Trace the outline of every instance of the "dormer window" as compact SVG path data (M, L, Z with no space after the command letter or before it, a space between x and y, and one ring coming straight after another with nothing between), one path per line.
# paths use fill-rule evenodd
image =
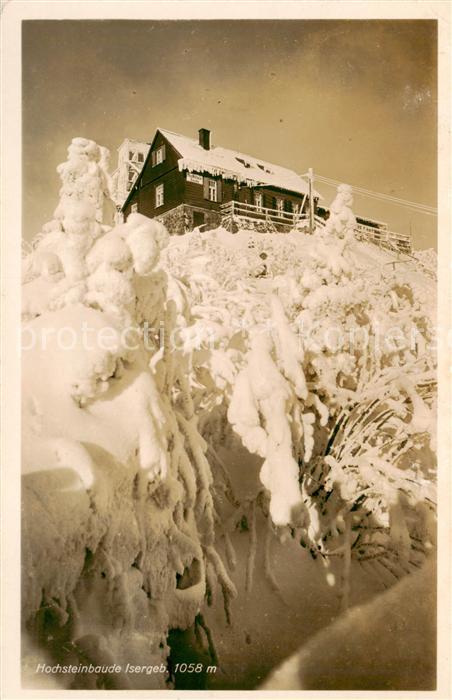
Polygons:
M251 164L243 159L244 158L236 157L236 160L242 164L245 168L250 168L251 166Z
M166 156L165 151L165 145L163 144L151 153L152 164L152 168L153 167L160 164L164 162Z

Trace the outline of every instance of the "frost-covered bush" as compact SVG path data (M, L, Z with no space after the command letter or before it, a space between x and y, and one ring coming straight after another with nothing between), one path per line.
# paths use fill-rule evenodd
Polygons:
M434 333L432 295L434 288L421 270L413 275L412 267L392 269L387 256L376 248L370 267L369 252L353 235L355 223L350 187L340 186L328 222L311 237L297 231L287 235L241 232L233 235L223 231L195 233L172 242L164 257L164 266L179 279L192 316L191 329L209 328L209 334L195 333L189 347L193 355L191 380L203 430L213 447L228 439L225 416L248 450L262 458L261 480L269 496L269 512L276 526L288 526L292 535L327 563L332 556L342 556L347 571L350 553L364 563L378 561L377 570L384 575L387 567L396 576L419 564L434 539L434 436L435 356L431 349ZM268 250L266 277L255 275L255 251Z
M87 139L74 139L69 149L69 160L58 168L63 184L55 218L29 250L23 289L24 337L28 340L23 355L24 396L23 401L23 621L29 633L54 661L108 663L113 652L117 663L166 663L168 629L192 626L205 598L207 575L222 588L227 614L230 600L237 593L215 548L215 511L212 495L212 471L206 456L207 445L199 433L191 389L189 354L160 345L156 336L160 324L170 338L178 319L187 326L191 320L189 310L177 296L177 284L158 265L169 235L161 224L135 213L114 229L102 222L103 203L108 194L105 151ZM106 688L113 679L99 673L93 677L63 676L60 683ZM147 687L166 687L166 674L136 681ZM129 679L123 674L114 681L114 687L128 687Z
M256 550L256 510L260 508L268 523L264 573L275 591L268 545L274 535L291 536L327 564L336 556L343 560L342 604L347 605L351 558L394 580L422 562L434 539L434 463L435 357L430 347L434 336L431 280L411 268L392 270L386 253L375 248L374 257L354 236L351 190L341 185L326 226L309 236L298 230L287 234L216 230L170 238L162 225L135 213L113 228L103 219L108 198L107 152L86 139L74 139L67 163L58 168L64 185L54 219L35 240L24 260L23 312L25 332L38 337L49 327L55 331L45 351L34 347L24 355L24 548L24 620L40 643L46 646L46 610L51 610L51 637L58 626L75 662L84 655L103 659L109 646L119 659L132 649L137 660L150 653L157 661L167 656L166 635L170 627L187 628L217 585L222 589L227 618L235 590L217 549L219 535L231 569L236 559L228 536L247 511L251 545L245 585L250 591ZM261 490L250 499L234 492L219 448L234 450L238 441L260 462ZM95 329L110 328L108 347L89 348L78 341L87 322ZM68 352L58 342L66 326L75 331L77 342ZM124 344L123 330L133 326L134 350ZM226 501L230 512L223 521Z
M334 234L340 237L347 237L354 234L356 223L356 219L352 210L353 201L352 188L348 185L342 184L338 187L337 194L330 207L330 215L324 228L325 233L330 234Z

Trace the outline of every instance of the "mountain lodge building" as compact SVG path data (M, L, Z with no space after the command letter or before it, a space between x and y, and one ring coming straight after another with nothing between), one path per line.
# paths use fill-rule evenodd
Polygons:
M212 145L210 130L201 128L198 141L164 129L157 129L151 145L126 138L118 149L118 167L112 176L115 184L117 206L125 220L132 211L163 222L171 234L179 235L198 227L210 229L221 225L233 233L240 229L251 229L262 232L287 232L294 229L307 232L310 228L309 182L291 170L239 152ZM403 252L411 251L410 236L389 231L388 224L366 217L356 216L356 234L378 245ZM312 188L313 220L321 226L329 216L329 208L318 203L322 196Z
M158 128L145 158L142 146L134 152L132 147L135 142L128 140L123 149L131 159L138 174L134 180L133 170L129 170L128 182L131 186L121 209L126 219L130 212L137 211L149 217L161 220L172 234L181 234L198 226L213 228L222 224L231 230L251 227L260 230L287 231L298 225L307 225L309 207L308 182L291 170L247 155L217 146L212 146L210 131L204 128L199 130L199 141ZM320 197L319 193L313 191L314 206Z

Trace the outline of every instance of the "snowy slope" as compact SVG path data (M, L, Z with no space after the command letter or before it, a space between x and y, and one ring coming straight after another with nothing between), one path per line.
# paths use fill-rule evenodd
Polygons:
M415 690L434 690L436 686L436 618L431 614L435 606L435 562L434 557L419 571L405 578L389 591L377 596L369 604L355 607L316 635L295 654L276 669L261 687L262 690L362 690L370 687L374 690L388 691Z
M426 268L410 256L402 253L392 252L379 247L373 243L362 241L354 241L350 247L350 252L359 266L371 269L379 268L382 274L388 275L395 272L402 271L414 284L422 286L430 290L436 295L436 283L434 274L429 273L434 269L431 264Z
M286 234L229 233L223 229L171 238L161 224L135 213L114 229L103 222L110 196L104 151L89 140L75 138L59 171L62 181L59 206L24 262L23 313L26 348L23 353L23 619L33 660L42 646L44 657L64 662L174 663L187 648L214 662L214 634L225 665L210 687L252 687L283 657L349 605L361 601L421 565L434 542L434 356L430 349L433 320L431 280L407 264L393 268L391 255L355 240L350 188L339 191L326 226L311 236L296 231ZM103 673L58 678L64 688L165 688L169 680L166 668L159 675L123 674L115 679ZM381 340L393 326L416 338L412 346L382 345L374 352L363 339ZM293 642L271 654L273 640L285 629L284 610L295 610L298 602L310 609L292 614ZM240 620L246 629L248 672L234 673L241 641ZM348 346L330 344L329 330L363 337Z

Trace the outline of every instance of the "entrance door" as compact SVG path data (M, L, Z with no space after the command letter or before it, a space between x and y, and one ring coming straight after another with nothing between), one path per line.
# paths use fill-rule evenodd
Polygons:
M205 215L203 212L195 211L193 213L193 227L195 228L204 225L205 221Z

